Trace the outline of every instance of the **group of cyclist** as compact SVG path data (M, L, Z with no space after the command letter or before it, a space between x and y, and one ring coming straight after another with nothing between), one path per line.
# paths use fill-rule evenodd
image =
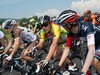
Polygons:
M29 22L34 25L32 29L31 28L29 29L25 27L19 27L15 20L12 19L4 21L0 30L0 42L4 49L2 53L0 55L1 59L5 54L9 53L9 56L2 60L3 62L3 64L7 64L13 58L15 54L19 49L18 49L21 45L25 44L24 49L23 49L21 54L20 57L23 63L26 63L26 61L30 61L34 62L34 59L28 55L28 54L32 52L32 48L34 47L38 50L41 50L47 38L52 38L52 42L48 51L48 53L44 60L42 60L39 62L38 63L41 67L45 67L53 56L57 59L59 60L59 61L58 65L54 67L53 73L55 73L63 66L65 62L69 65L68 68L68 70L73 71L77 71L78 69L75 63L71 61L68 57L72 43L73 43L73 39L77 37L81 40L87 41L88 53L87 53L85 62L81 72L79 72L75 75L86 75L87 72L90 66L93 66L99 73L100 69L100 43L99 45L100 39L100 35L99 37L100 31L99 27L100 23L100 15L98 18L98 14L97 12L93 13L92 14L90 10L85 11L83 16L79 16L77 12L73 10L66 10L62 12L61 13L56 20L57 21L52 21L51 17L47 15L42 15L44 16L39 17L38 23L33 19L29 19L31 20ZM66 42L66 48L65 46L64 51L60 46L59 48L59 43L61 44L65 44ZM36 44L36 41L38 38L39 40L38 44ZM38 29L40 30L37 30L38 24L41 28ZM5 41L5 37L7 37L7 41L6 41ZM5 42L6 42L8 43L6 44Z

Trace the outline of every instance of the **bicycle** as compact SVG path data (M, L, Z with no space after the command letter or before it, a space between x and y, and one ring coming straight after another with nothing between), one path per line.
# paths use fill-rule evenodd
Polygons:
M0 69L0 75L24 75L26 74L22 73L22 69L17 66L19 66L20 58L14 58L10 61L9 62L9 63L5 65L3 65Z
M10 60L7 64L3 64L3 59L4 59L9 56L6 54L5 54L1 56L0 65L0 75L25 75L25 71L18 66L21 66L22 64L20 57L21 51L20 49L19 49L14 56L13 59Z

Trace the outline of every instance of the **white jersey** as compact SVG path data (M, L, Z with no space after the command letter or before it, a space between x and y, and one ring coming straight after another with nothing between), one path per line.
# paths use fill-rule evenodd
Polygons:
M0 38L3 38L5 36L3 32L1 30L0 32Z
M25 43L30 43L34 41L34 39L35 41L37 37L35 36L37 35L35 35L31 32L22 31L20 35L20 37L23 41Z

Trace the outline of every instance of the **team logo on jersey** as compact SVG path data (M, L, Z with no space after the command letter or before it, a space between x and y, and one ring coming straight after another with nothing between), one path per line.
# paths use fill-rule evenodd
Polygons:
M86 31L88 27L89 26L83 25L82 24L82 28Z
M91 35L89 35L88 38L89 40L91 37Z

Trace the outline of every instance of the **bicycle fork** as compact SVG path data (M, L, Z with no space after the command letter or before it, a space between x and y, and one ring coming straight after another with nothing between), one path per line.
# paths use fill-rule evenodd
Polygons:
M10 75L12 75L13 70L13 66L11 66Z

